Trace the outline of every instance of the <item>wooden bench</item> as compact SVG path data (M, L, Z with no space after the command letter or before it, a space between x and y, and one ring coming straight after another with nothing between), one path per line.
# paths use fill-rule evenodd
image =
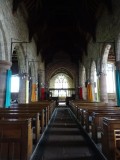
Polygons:
M52 112L55 106L53 102L52 104L47 102L46 102L43 104L34 104L20 104L20 105L9 108L0 108L0 123L4 123L7 124L4 132L3 131L0 127L0 131L1 129L2 131L0 135L5 132L5 136L1 136L0 151L1 151L0 158L2 160L9 160L7 159L13 160L11 159L18 160L27 160L30 158L32 151L32 145L33 145L32 141L33 135L33 130L34 132L35 138L35 142L37 142L39 138L40 132L40 126L42 131L43 131L45 126L47 125ZM21 141L23 141L22 136L24 139L23 130L21 131L20 125L19 122L30 121L31 124L29 125L31 128L31 133L32 134L28 134L28 140L26 144L26 140L23 145ZM15 125L16 123L15 127L19 126L19 131L16 131L16 128L14 129L13 125L4 122L16 122ZM24 128L25 132L27 128L25 124L24 127L22 125L22 129ZM25 133L25 137L27 141L27 138L26 133ZM10 126L13 129L11 130L10 130ZM6 156L6 150L8 154ZM18 136L15 134L16 132L18 135ZM9 134L10 136L10 137L8 136ZM30 127L29 130L30 132ZM19 134L21 133L22 135ZM17 137L18 139L15 138ZM27 147L27 152L26 150ZM27 155L24 154L26 153ZM17 145L16 143L17 141ZM15 149L14 147L15 145Z
M0 159L3 160L13 160L11 159L18 160L29 160L32 153L33 146L32 145L32 134L31 119L20 119L22 120L16 119L3 119L5 120L0 120Z
M1 113L0 111L0 120L7 119L27 119L31 118L32 123L31 121L31 123L33 132L33 143L36 144L37 143L39 138L40 138L40 126L39 113L12 113L6 112L8 113Z
M49 111L48 109L49 115L50 118L52 114L52 112L53 112L56 105L56 102L54 101L48 100L44 100L42 101L32 102L27 104L25 103L18 104L18 106L20 106L27 105L25 106L29 105L30 107L36 105L40 107L43 106L47 105L45 106L49 106Z
M106 106L102 107L104 106L96 106L98 107L94 106L90 106L92 107L86 107L81 109L81 122L82 126L86 129L87 132L89 132L89 128L91 124L92 117L92 113L95 112L111 112L117 110L115 111L119 111L119 108L115 107L110 107Z
M53 111L55 106L54 107L54 102L52 102L52 103L48 101L47 103L46 100L43 104L43 102L37 102L25 104L18 104L18 106L14 108L19 108L17 107L22 108L33 107L31 108L36 107L38 107L40 109L44 109L44 114L45 112L44 116L45 120L44 123L45 121L45 125L47 125Z
M119 148L120 144L120 129L116 129L118 130L114 130L114 135L115 149L115 160L119 160L120 158L120 146Z
M69 105L72 105L70 106L74 105L85 106L89 105L90 107L90 105L92 106L95 105L93 106L97 105L96 106L100 105L111 106L116 105L116 103L112 103L98 102L93 102L87 101L75 100L71 100L73 101L69 101Z
M101 138L100 137L101 137L101 133L103 129L103 119L104 117L111 118L120 118L120 111L118 112L117 112L113 110L114 111L104 111L100 112L102 111L93 112L92 117L92 130L91 128L92 134L92 138L95 142L96 143L101 142ZM99 133L99 136L98 135Z
M44 107L43 108L41 107L42 108L36 107L18 107L16 108L6 108L8 109L4 108L0 108L0 112L9 113L39 113L40 117L39 116L40 122L41 134L43 132L44 128L47 124L47 114L45 117L46 111Z
M107 118L103 118L103 125L102 140L102 151L106 157L110 160L115 160L115 147L114 134L114 130L116 130L120 129L120 119L118 118L113 119ZM120 148L120 143L119 146Z
M93 104L89 106L89 104L84 106L79 105L75 106L72 106L72 110L81 124L86 130L88 133L89 131L89 127L91 124L91 117L92 113L99 110L103 111L104 109L104 111L107 110L119 110L119 108L115 106L111 106L101 105L99 102L97 105L93 103Z

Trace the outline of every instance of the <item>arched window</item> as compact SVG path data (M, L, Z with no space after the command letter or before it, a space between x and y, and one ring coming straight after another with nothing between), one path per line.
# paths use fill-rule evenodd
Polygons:
M67 89L69 85L68 82L67 78L64 76L66 75L60 74L56 77L55 82L54 86L55 84L55 89L60 89L62 90L59 90L59 94L57 90L56 90L54 94L55 94L55 96L63 97L67 97L65 96L69 94L66 92L69 92L63 89Z
M65 76L61 74L61 75L58 76L55 81L55 88L60 88L58 89L62 88L63 89L68 88L68 82Z

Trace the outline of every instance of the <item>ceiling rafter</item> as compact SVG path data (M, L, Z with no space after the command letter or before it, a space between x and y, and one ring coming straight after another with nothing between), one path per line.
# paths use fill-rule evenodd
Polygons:
M96 40L96 33L97 23L104 9L105 9L109 10L112 14L112 0L79 0L81 1L75 0L22 0L13 0L13 11L15 12L21 2L24 2L26 9L28 12L28 20L29 34L29 38L35 37L36 45L37 43L38 53L41 51L45 60L55 56L53 54L59 50L65 50L70 53L71 57L75 57L76 55L77 59L80 54L79 59L84 54L88 55L87 54L87 47L90 40L93 39L94 43Z
M32 1L27 0L23 0L24 3L28 11L32 10L35 6L35 4L36 0L30 0Z

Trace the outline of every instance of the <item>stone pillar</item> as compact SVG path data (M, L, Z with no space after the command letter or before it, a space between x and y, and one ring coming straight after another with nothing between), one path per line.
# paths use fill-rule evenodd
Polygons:
M98 102L100 102L100 78L101 77L97 76L97 80L96 84L97 88L97 93L96 97Z
M6 73L9 68L10 70L10 68L12 64L13 63L4 60L0 60L0 107L4 107L5 98L6 84Z
M106 77L106 73L101 73L100 76L100 101L103 102L108 103L108 95L107 90Z
M83 97L83 100L87 100L87 89L86 82L83 82L82 87L82 91L83 95L82 93Z
M40 70L39 72L40 80L40 100L44 100L45 98L45 71L44 70Z
M19 100L18 98L19 103L28 103L29 95L29 84L28 77L27 73L24 73L20 74L20 85L19 96Z

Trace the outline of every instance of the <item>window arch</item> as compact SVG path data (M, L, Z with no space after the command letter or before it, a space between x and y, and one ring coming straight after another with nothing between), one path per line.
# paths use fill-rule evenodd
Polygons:
M68 81L66 77L62 74L60 75L58 75L55 80L55 88L60 88L65 89L63 88L68 88Z

